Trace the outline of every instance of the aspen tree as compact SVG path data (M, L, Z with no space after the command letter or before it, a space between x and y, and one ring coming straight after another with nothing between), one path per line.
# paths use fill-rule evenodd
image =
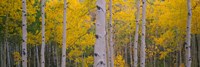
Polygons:
M110 25L109 23L110 31L109 30L110 34L110 48L109 46L110 50L110 60L111 64L110 62L110 67L114 67L114 48L113 35L113 30L112 17L112 0L110 0L109 8L110 10L110 17L109 21Z
M146 0L143 0L142 3L143 3L142 10L142 30L141 43L141 48L140 57L141 55L140 62L140 67L145 67L145 57L146 53L145 51L146 47L145 40L146 31L145 33L146 29Z
M63 14L64 12L63 23L63 39L62 43L63 41L62 48L62 58L61 67L65 67L66 65L66 14L67 4L66 0L64 0L64 10Z
M106 34L105 25L106 9L105 10L106 5L105 7L106 3L105 0L97 0L96 4L97 10L96 26L96 33L95 38L96 36L96 42L94 48L94 67L107 67L106 58L106 47L105 38Z
M136 5L137 10L136 13L136 28L134 40L134 67L138 67L138 50L137 52L138 48L138 39L139 25L139 19L140 15L139 17L140 13L140 0L137 0Z
M192 14L191 1L192 0L187 0L187 5L188 13L187 22L187 26L186 30L187 28L186 32L187 30L186 41L186 47L185 45L186 53L186 67L191 67L192 58L191 57L191 50L190 52L191 48L191 26Z
M41 62L41 67L45 67L45 58L44 54L45 50L45 10L44 12L45 6L45 0L42 0L41 5L41 9L42 13L41 11L42 19L42 41L41 54L41 61L40 64Z
M22 67L27 67L27 46L26 48L27 44L27 19L26 21L27 17L25 16L27 16L26 12L27 14L26 9L26 0L22 0Z

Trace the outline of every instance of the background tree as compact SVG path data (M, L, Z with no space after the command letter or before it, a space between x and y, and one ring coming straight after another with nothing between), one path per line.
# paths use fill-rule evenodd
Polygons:
M42 39L41 52L41 67L45 67L45 53L44 55L45 49L45 0L42 0L41 4L41 8L42 22Z
M63 38L62 51L62 67L65 67L66 65L66 14L67 4L66 0L64 0L64 12L63 16L64 14L63 21Z
M137 1L136 4L137 11L135 12L136 18L136 27L134 41L134 67L137 67L138 65L138 39L139 31L139 27L140 13L140 0L135 0Z
M23 67L27 67L27 46L26 48L27 44L27 27L26 23L27 25L26 16L27 16L26 11L26 0L22 0L22 10L23 8L22 13L22 32L23 30L22 35L22 65Z
M146 53L146 41L145 43L146 39L145 41L146 33L146 0L143 0L142 3L143 3L142 8L142 31L141 42L141 46L140 59L140 65L141 67L145 67L145 63Z

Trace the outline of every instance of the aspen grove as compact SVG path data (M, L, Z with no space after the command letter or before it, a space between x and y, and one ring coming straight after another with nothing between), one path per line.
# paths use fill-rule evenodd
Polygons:
M0 67L200 67L200 0L0 0Z

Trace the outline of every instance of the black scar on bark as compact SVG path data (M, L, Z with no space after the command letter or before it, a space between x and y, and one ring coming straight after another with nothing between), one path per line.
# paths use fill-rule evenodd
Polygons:
M100 64L103 64L103 61L100 61Z
M23 51L23 55L26 55L25 51Z
M26 14L23 15L26 16Z
M112 24L108 24L110 25L111 28L112 26Z
M104 61L100 61L97 65L102 64L100 65L104 65L106 64L102 62Z
M101 7L97 5L98 6L96 6L99 11L101 9Z
M191 14L192 13L188 12L188 16L191 16Z
M100 56L96 53L94 53L94 55L95 57Z
M104 12L102 8L101 7L97 5L98 6L96 6L98 10L102 10Z
M21 2L24 3L24 1Z
M95 36L97 40L99 38L100 37L96 34Z
M192 60L190 56L189 59L190 62Z

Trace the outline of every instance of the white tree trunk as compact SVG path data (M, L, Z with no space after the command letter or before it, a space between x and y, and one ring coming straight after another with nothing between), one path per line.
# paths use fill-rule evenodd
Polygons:
M41 54L41 60L40 64L41 62L41 67L45 67L45 58L44 54L45 50L45 10L44 12L45 6L45 0L42 0L41 10L42 12L42 41Z
M110 17L109 21L110 25L109 28L110 26L110 60L111 64L110 62L110 67L114 67L114 49L112 48L114 48L113 35L113 31L112 18L112 0L110 0L110 6L109 4L110 13Z
M36 57L37 63L37 67L40 67L39 61L39 57L38 53L39 55L38 50L38 46L34 47L36 48Z
M27 46L26 48L27 42L27 27L26 22L27 24L26 17L26 0L22 0L22 65L23 67L27 67Z
M191 67L191 61L192 63L191 59L192 61L191 54L191 50L190 52L191 48L191 44L190 46L191 42L190 44L191 40L191 26L192 14L191 1L192 0L187 0L188 16L187 19L187 34L186 38L187 36L186 43L186 47L185 45L186 53L186 67Z
M63 38L62 51L62 58L61 67L65 67L66 65L66 14L67 4L66 0L64 0L64 11L63 24Z
M105 0L97 0L96 6L97 8L97 13L96 28L96 36L95 34L96 38L96 41L94 49L94 67L107 67L106 58L106 50L105 35L106 37L105 23L106 11L105 6L106 8L105 4L106 4Z
M137 2L136 7L137 7L136 16L136 28L134 40L134 67L138 67L138 38L139 26L139 22L140 18L139 20L140 14L140 0L137 0L136 4Z
M140 62L140 67L145 67L145 58L146 54L145 50L146 50L145 38L146 32L145 33L146 29L146 0L143 0L142 3L143 3L142 10L142 30L141 43L141 50L140 54L141 52L140 57L141 55Z

